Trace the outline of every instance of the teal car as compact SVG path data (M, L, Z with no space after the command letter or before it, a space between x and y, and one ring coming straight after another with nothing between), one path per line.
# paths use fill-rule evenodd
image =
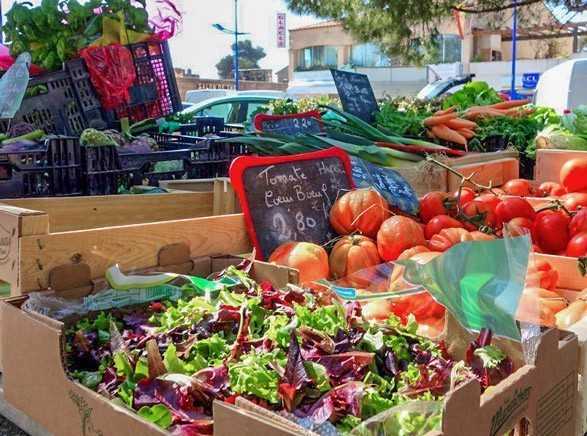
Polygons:
M241 125L251 118L251 115L258 111L259 109L266 108L270 102L278 99L280 97L274 96L238 95L226 97L218 97L209 99L193 105L183 110L181 114L188 114L198 116L203 116L220 117L224 118L226 124L237 125Z

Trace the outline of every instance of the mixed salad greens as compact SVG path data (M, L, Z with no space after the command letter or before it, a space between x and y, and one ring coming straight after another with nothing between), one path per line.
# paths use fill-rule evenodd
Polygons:
M215 276L216 284L229 277L237 286L220 285L216 291L202 292L192 284L182 285L180 299L106 312L95 313L70 324L67 330L67 363L70 374L85 386L136 412L139 416L176 434L213 434L212 402L216 400L234 402L237 397L243 397L292 419L305 419L324 426L336 434L359 430L367 420L393 407L411 402L437 402L452 388L467 379L478 379L484 389L499 382L513 372L513 363L503 353L490 345L491 333L485 329L472 344L465 361L452 361L443 343L438 344L416 335L417 324L411 318L404 325L394 316L379 324L368 323L361 314L361 306L356 302L344 305L320 295L291 286L281 290L274 289L268 282L256 283L247 275L251 264L248 260L237 267L230 267ZM440 427L441 415L428 419L417 413L401 413L386 418L384 426L408 433L415 429L426 431Z

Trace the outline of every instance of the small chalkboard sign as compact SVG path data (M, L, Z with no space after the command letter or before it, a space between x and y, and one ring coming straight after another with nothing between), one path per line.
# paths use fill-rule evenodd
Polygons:
M305 134L317 134L323 131L322 125L320 121L321 117L316 110L307 112L295 114L275 115L260 114L255 117L254 123L256 130L263 132L280 135L296 137Z
M354 184L359 188L372 187L378 191L386 200L391 205L395 206L404 212L411 214L416 214L418 209L418 201L414 192L406 180L397 172L356 157L351 157L352 176Z
M374 113L380 111L369 79L366 75L333 69L330 69L331 73L333 77L343 108L347 112L358 117L366 122L372 122L374 118Z
M239 198L252 244L257 250L258 259L266 260L277 247L289 241L305 241L323 245L337 236L330 224L329 213L335 201L346 192L354 187L350 176L351 168L348 155L340 149L332 148L326 150L298 155L278 157L263 157L241 156L234 160L230 169L230 178Z

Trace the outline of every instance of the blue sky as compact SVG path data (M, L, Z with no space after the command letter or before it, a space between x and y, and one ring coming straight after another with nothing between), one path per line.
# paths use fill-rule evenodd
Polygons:
M228 28L234 28L234 0L176 0L176 4L184 11L184 22L182 34L170 41L174 63L175 67L191 68L194 73L198 73L207 78L216 78L217 74L215 66L219 59L229 53L233 38L213 28L212 24L219 23ZM254 44L264 47L268 56L260 62L262 67L277 70L289 64L288 48L276 48L276 12L287 12L287 28L294 28L320 21L312 17L304 16L297 16L288 12L283 0L239 0L239 28L250 33L247 37L252 40ZM4 14L12 5L15 0L0 0ZM34 4L38 4L41 0L29 0Z
M215 65L220 58L230 53L230 46L233 41L232 37L213 28L212 24L219 23L228 28L234 29L234 0L183 0L184 18L184 26L183 33L171 42L175 67L192 68L193 72L198 73L203 77L217 78ZM254 44L262 46L267 51L267 57L261 61L261 67L277 70L289 64L288 48L276 48L276 12L287 12L287 28L294 28L320 21L312 17L304 16L297 16L288 12L284 2L280 0L239 0L239 28L251 34L245 37L251 39Z

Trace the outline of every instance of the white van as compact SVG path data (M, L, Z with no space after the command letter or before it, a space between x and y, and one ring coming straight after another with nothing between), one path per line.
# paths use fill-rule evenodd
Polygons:
M574 110L578 105L587 104L587 58L579 58L570 60L562 63L544 72L541 76L536 87L535 100L535 105L549 107L555 109L557 113L562 114L567 110Z

